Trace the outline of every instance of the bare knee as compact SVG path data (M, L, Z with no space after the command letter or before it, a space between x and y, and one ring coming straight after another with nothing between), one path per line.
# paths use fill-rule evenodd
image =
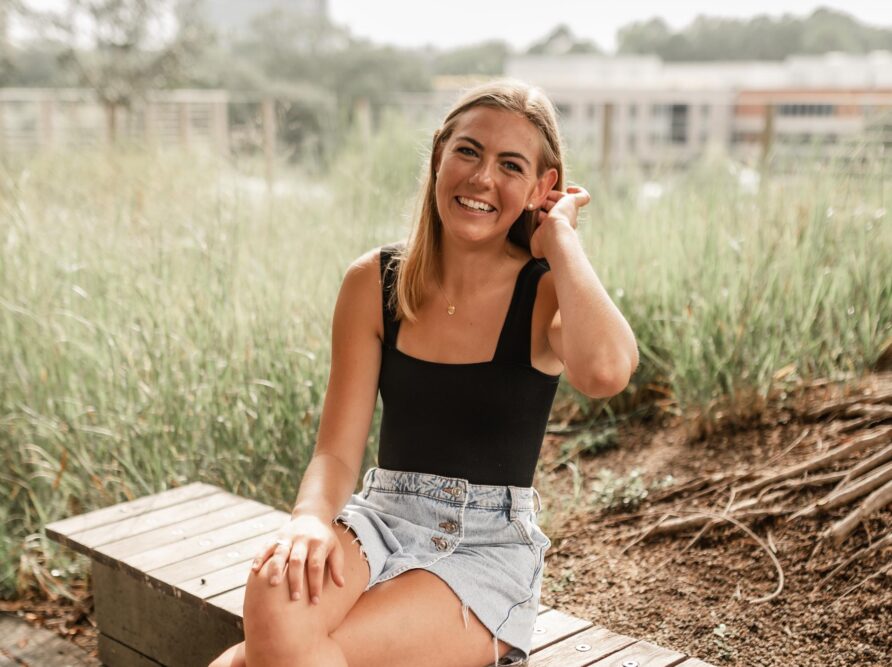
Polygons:
M208 667L246 667L245 650L245 642L240 643L230 647L210 663Z

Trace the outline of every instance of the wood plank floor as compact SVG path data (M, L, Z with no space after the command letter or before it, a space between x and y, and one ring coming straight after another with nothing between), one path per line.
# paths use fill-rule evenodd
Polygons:
M129 585L151 589L156 610L168 598L180 606L176 614L190 616L187 605L195 606L196 615L241 633L244 586L255 550L275 533L289 515L258 502L245 499L208 484L195 483L55 522L45 527L48 536L91 558L99 571L93 582L97 605L110 610L104 616L106 625L114 625L118 615L97 587L108 586L116 598L126 596L120 592ZM588 621L542 605L534 631L531 667L710 667L701 660L593 625ZM100 625L106 647L105 660L110 663L131 649L162 664L175 664L177 655L155 656L151 645L133 646L141 637ZM118 664L134 664L122 657ZM131 610L121 607L122 617Z

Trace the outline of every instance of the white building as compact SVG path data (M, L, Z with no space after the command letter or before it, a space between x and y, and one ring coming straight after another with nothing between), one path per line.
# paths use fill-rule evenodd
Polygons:
M630 161L646 164L684 162L702 153L708 146L719 146L736 153L758 154L772 147L809 144L816 141L831 143L869 133L872 127L885 129L892 106L892 52L874 52L864 56L834 53L817 56L794 56L782 62L741 61L737 62L665 63L655 56L609 57L589 54L520 56L509 59L506 75L541 86L556 104L567 143L598 161L614 164ZM892 136L880 140L892 142Z

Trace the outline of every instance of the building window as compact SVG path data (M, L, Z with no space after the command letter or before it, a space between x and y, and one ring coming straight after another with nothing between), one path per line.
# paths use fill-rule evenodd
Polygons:
M590 121L595 118L597 114L597 106L593 103L589 103L587 106L587 116Z
M835 105L827 104L778 104L776 107L777 113L782 116L790 116L797 117L801 116L816 117L834 116L836 108Z
M630 134L627 138L627 143L629 153L634 153L636 149L636 134Z
M637 116L637 104L633 104L628 107L628 117L631 119L635 119Z
M710 107L708 104L705 104L701 105L701 117L704 118L708 118L710 114Z
M670 118L670 139L673 144L687 144L688 105L677 105L671 105Z

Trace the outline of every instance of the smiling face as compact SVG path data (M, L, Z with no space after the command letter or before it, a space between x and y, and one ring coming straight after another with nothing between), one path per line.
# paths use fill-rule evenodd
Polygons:
M542 139L539 131L529 120L515 113L485 106L475 106L460 115L448 139L439 146L435 159L436 182L435 187L436 202L444 234L468 241L482 241L505 237L530 202L538 208L558 177L555 169L547 169L541 174Z

